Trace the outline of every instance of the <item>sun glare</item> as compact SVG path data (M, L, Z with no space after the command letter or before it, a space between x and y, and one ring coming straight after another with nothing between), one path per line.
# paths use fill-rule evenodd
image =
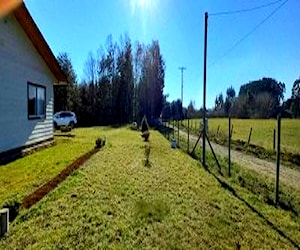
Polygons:
M154 6L155 7L157 0L130 0L130 2L132 14L135 14L136 11L153 11Z

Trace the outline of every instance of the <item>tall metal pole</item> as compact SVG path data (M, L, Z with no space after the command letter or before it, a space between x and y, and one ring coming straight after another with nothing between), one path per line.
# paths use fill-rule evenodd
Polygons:
M277 122L277 152L276 159L277 157L276 164L276 177L275 198L275 204L277 205L279 201L279 182L280 164L280 146L281 128L281 119L280 115L278 115Z
M180 67L177 69L181 70L181 112L180 117L181 115L180 119L181 117L181 122L182 124L183 116L183 71L186 70L186 67Z
M203 87L203 135L202 140L203 144L202 149L203 149L202 156L203 166L206 167L206 150L205 146L206 132L207 134L206 127L206 77L207 59L207 32L208 18L208 14L209 13L205 12L205 25L204 44L204 68Z
M231 129L231 117L229 114L228 121L228 175L230 178L231 174L231 170L230 172L231 168L230 170L231 166L231 138L232 134Z

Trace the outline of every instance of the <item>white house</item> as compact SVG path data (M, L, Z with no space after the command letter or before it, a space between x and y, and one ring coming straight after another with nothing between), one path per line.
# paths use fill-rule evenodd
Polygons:
M11 152L21 151L29 146L35 146L53 140L53 84L65 84L67 80L65 76L62 72L55 57L31 16L24 3L22 3L8 15L0 18L0 158Z

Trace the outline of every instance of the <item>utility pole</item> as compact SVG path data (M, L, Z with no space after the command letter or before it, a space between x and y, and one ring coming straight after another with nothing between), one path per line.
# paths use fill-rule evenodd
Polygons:
M202 136L203 136L202 140L203 144L202 149L203 149L202 153L202 157L203 165L206 169L206 151L205 146L206 132L207 134L206 127L206 78L207 60L207 34L208 18L208 14L209 13L205 12L205 25L204 44L204 66L203 85L203 132Z
M181 112L180 117L181 115L180 119L181 117L181 122L182 124L183 116L183 71L186 70L186 67L180 67L178 68L181 72Z

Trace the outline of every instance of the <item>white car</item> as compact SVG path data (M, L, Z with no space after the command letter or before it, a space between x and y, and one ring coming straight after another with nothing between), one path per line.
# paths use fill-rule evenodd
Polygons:
M62 126L70 126L72 129L77 123L77 119L75 113L70 111L61 111L56 113L55 112L53 119L54 126L55 128L59 128Z

